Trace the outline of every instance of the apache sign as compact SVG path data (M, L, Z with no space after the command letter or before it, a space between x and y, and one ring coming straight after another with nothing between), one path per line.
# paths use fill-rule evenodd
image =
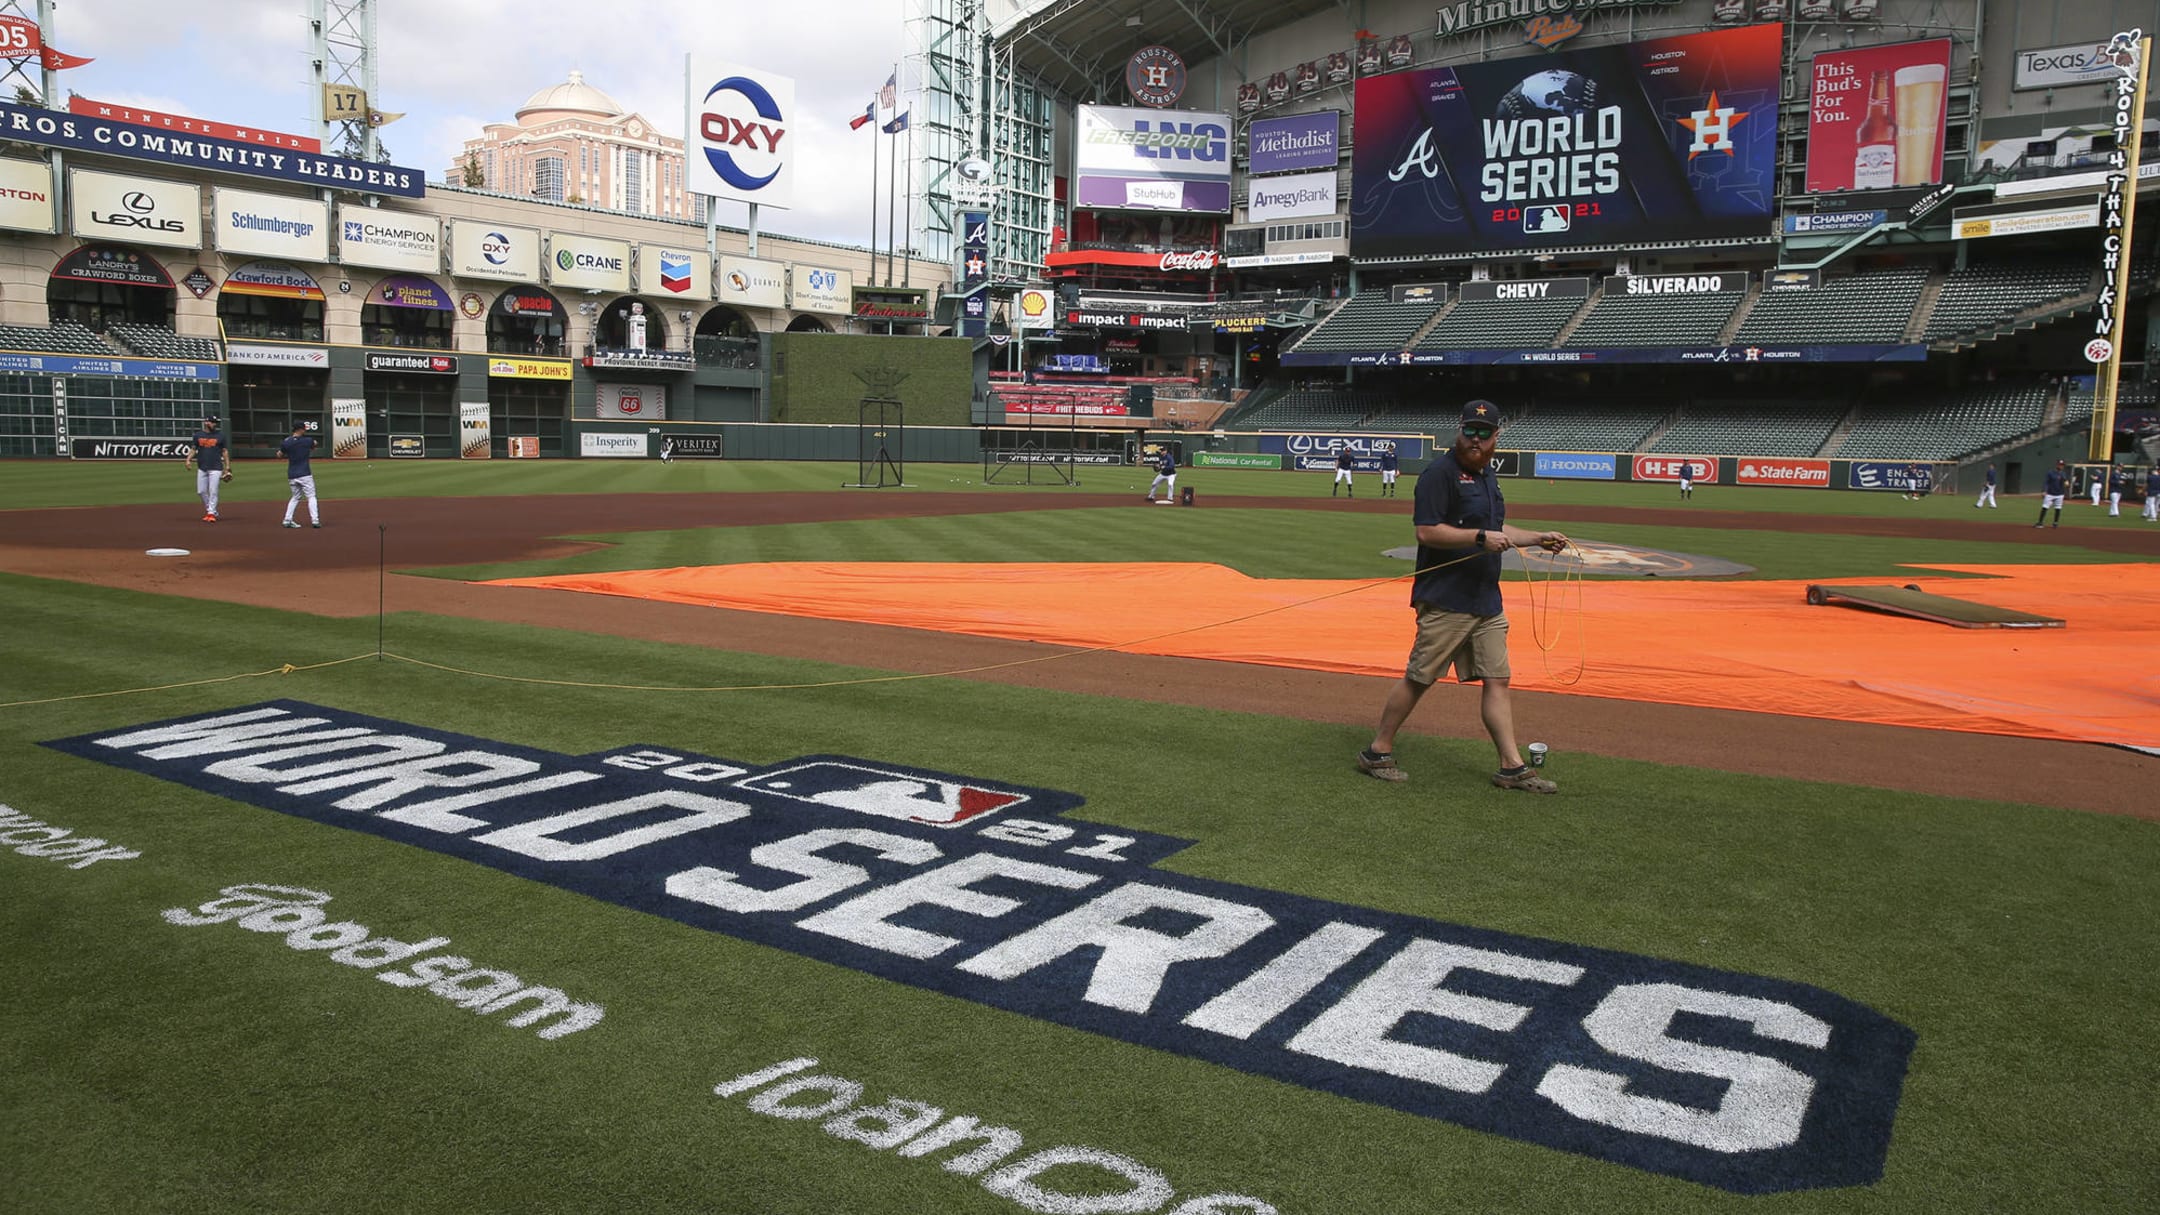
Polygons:
M1428 919L1189 875L1160 865L1192 842L1072 819L1083 799L1071 793L827 754L759 765L641 745L575 757L288 700L47 742L53 750L314 823L376 836L687 925L928 991L1355 1100L1743 1194L1868 1184L1882 1175L1914 1032L1859 1003L1807 984Z

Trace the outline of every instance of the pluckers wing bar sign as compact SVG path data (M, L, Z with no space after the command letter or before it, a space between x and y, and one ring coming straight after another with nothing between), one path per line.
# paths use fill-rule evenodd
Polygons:
M851 314L858 317L881 320L924 321L931 315L925 289L910 289L858 286L853 289L851 297Z

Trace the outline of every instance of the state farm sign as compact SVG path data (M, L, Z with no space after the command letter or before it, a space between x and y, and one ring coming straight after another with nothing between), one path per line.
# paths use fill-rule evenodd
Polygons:
M1691 481L1708 481L1714 479L1717 466L1715 458L1698 456L1643 455L1634 457L1632 479L1638 481L1678 481L1683 468L1689 470Z
M1773 459L1743 458L1738 463L1736 483L1742 485L1769 485L1814 488L1827 488L1830 482L1830 461L1820 459Z

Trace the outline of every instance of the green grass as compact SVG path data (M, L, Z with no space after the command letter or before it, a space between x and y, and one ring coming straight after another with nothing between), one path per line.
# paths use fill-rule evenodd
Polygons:
M1031 1149L1074 1143L1126 1154L1164 1172L1180 1196L1245 1192L1297 1213L1866 1211L2151 1211L2160 1170L2160 1058L2149 1045L2160 996L2160 825L2123 818L1642 764L1560 751L1561 796L1534 800L1486 787L1487 744L1423 732L1475 729L1426 709L1399 743L1414 784L1388 787L1350 772L1363 729L944 679L709 695L497 683L371 660L209 686L0 709L0 803L144 853L81 871L0 849L0 1204L29 1211L702 1211L884 1215L1020 1211L971 1181L713 1097L716 1082L797 1054L865 1084L867 1100L906 1096L1021 1130ZM48 750L40 741L283 696L571 754L642 742L759 763L823 751L1075 791L1089 799L1077 819L1196 840L1162 868L1269 890L1811 984L1867 1004L1918 1034L1884 1180L1872 1187L1745 1198L1265 1079L916 989L592 900L435 853L298 819ZM996 494L953 470L990 510L964 517L636 534L552 568L601 569L754 560L1215 560L1269 578L1388 576L1407 521L1344 511L995 511ZM0 575L0 701L78 696L369 654L376 624ZM244 881L328 890L337 913L402 939L444 934L466 955L607 1005L601 1027L553 1043L507 1031L228 925L184 930L158 918ZM819 683L873 673L853 668L409 613L387 619L391 649L482 670L597 685ZM409 494L821 490L844 470L834 465L395 464L326 468L326 493L350 480ZM1924 562L2127 560L2066 547L1599 524L1581 534L1744 561L1768 577L1897 576ZM0 506L178 499L178 469L18 464L0 486ZM1697 494L1704 507L1971 516L1964 500L1731 489ZM1526 522L1540 503L1666 506L1665 487L1525 483L1509 495ZM1322 489L1325 480L1202 469L1203 494Z
M687 566L789 561L1002 563L1033 562L1205 561L1219 563L1257 578L1385 578L1409 573L1410 562L1384 554L1415 543L1407 517L1288 510L1174 511L1106 508L580 535L612 546L560 559L453 567L426 571L438 576L472 580ZM1743 577L1768 579L1953 576L1914 568L1921 565L2114 563L2138 558L2071 546L2046 547L1974 541L1915 541L1903 538L1608 524L1543 523L1526 516L1519 524L1563 527L1576 538L1724 558L1756 569Z

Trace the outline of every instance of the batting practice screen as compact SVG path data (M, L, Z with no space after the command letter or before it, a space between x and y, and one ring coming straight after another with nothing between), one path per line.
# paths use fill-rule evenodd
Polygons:
M1774 187L1783 26L1767 24L1479 64L1405 71L1363 78L1356 85L1350 251L1357 257L1543 248L1602 243L1769 235Z

